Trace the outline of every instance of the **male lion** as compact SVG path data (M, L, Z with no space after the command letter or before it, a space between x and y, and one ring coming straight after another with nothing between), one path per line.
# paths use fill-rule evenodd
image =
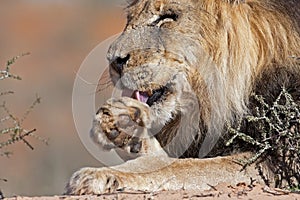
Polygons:
M241 167L236 160L245 156L239 148L239 154L233 154L233 150L223 144L228 138L225 124L235 124L242 116L255 110L255 104L250 97L252 93L262 95L267 103L274 102L283 87L291 94L296 103L300 105L300 67L299 63L300 49L300 0L145 0L130 0L128 8L128 21L124 32L111 46L107 56L110 63L110 75L115 86L124 90L123 97L108 100L97 112L91 132L91 138L105 150L115 149L125 159L133 159L121 165L109 168L83 168L74 174L67 186L67 194L99 194L124 189L154 191L164 189L206 189L223 181L233 184L241 181L248 182L251 177L260 182L264 179L259 176L263 170L271 185L274 176L266 163L261 163L259 169L252 165L241 171Z

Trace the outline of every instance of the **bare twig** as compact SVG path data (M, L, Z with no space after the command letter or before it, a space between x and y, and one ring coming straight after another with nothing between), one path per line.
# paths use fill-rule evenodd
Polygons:
M7 140L6 142L0 143L0 149L7 146L15 143L22 140L24 141L26 139L24 138L28 136L37 130L35 129L32 130L26 133L19 136L14 137L14 138ZM33 148L27 141L25 142L28 146L29 144L29 146L32 150Z
M38 136L34 135L35 129L28 131L23 126L24 119L25 120L37 104L39 104L41 99L38 95L35 100L32 104L26 111L22 117L20 121L10 110L6 105L5 100L0 107L5 115L0 117L0 123L3 128L0 128L0 156L8 156L12 153L5 151L3 153L3 149L14 143L22 141L28 147L33 150L33 146L28 142L27 137L30 136L35 138L46 143L47 145L48 141ZM8 60L3 70L0 70L0 81L8 78L20 80L22 79L20 77L11 73L11 69L12 65L16 62L16 60L25 55L29 55L29 53L25 53ZM9 95L14 93L11 91L7 91L2 93L1 91L0 96Z
M11 65L15 63L19 58L30 54L31 53L24 53L20 55L12 58L13 59L8 60L6 66L5 70L0 70L0 80L5 80L3 79L11 78L19 80L21 80L21 77L18 76L11 73L10 70Z
M41 96L40 98L37 94L36 96L36 99L24 114L21 120L20 119L20 123L21 123L27 118L30 113L38 103L39 105L41 101Z
M266 185L263 189L264 192L277 196L286 195L290 194L290 191L280 189L276 188L272 189L267 186Z

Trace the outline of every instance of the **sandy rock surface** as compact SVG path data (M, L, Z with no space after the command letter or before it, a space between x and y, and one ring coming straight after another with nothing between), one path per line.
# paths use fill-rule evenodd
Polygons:
M162 191L151 193L142 192L138 191L125 191L112 194L108 194L97 196L92 196L88 195L82 196L62 196L40 197L26 197L16 196L18 197L4 198L7 200L97 200L117 200L121 199L138 200L142 199L147 200L163 200L186 199L247 199L265 199L296 200L300 199L300 193L293 193L288 191L254 184L255 185L246 185L245 183L241 183L234 186L226 184L220 184L217 186L211 186L211 189L207 191L177 190L179 191Z

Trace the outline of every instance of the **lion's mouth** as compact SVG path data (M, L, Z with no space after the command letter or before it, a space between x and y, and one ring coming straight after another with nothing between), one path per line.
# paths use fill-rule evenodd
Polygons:
M153 104L158 103L167 92L167 88L166 87L162 87L160 88L155 90L141 91L136 90L128 92L129 91L123 91L123 96L129 96L128 94L132 93L130 97L139 101L147 104L150 106L155 105Z

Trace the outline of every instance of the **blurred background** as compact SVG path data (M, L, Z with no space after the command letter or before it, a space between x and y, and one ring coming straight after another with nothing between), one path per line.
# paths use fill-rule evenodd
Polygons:
M101 163L91 156L81 142L76 131L72 115L72 91L76 73L84 59L94 47L107 38L122 31L126 23L122 6L118 3L112 5L112 1L90 0L0 0L0 65L2 70L10 58L25 52L30 52L31 55L20 58L12 67L13 73L22 77L22 81L12 80L0 81L0 91L12 90L16 94L0 98L0 103L5 100L7 106L14 115L21 117L35 99L37 93L41 98L41 104L37 105L24 122L23 127L29 130L37 128L36 134L50 141L48 145L29 136L28 140L35 150L32 150L21 142L7 148L14 154L9 158L0 155L0 179L7 179L7 183L0 180L0 189L5 196L22 195L28 196L62 194L65 186L72 173L84 166L101 166Z

